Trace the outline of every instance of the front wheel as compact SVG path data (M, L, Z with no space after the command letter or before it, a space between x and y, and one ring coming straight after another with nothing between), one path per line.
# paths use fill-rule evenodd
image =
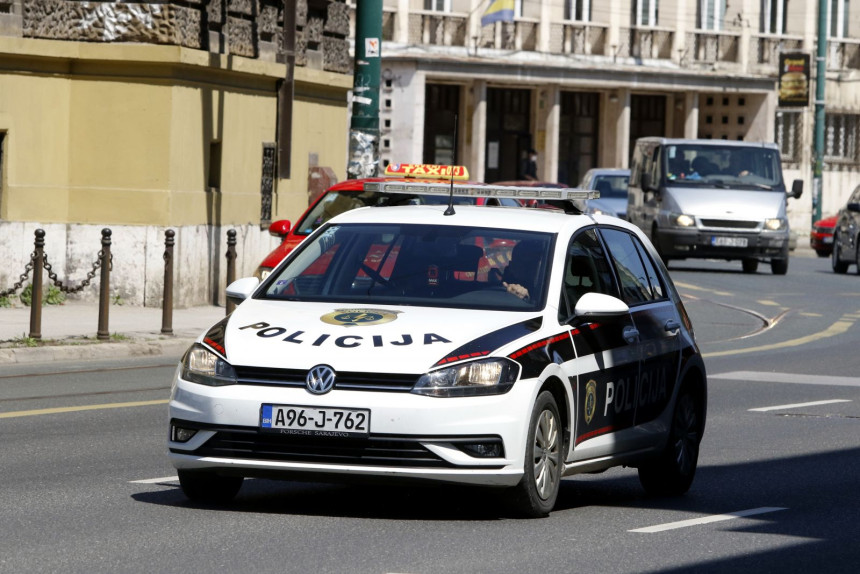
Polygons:
M696 471L703 426L701 401L689 386L681 389L675 407L669 439L663 452L653 460L639 467L638 472L640 481L647 493L654 495L682 495L690 488Z
M191 501L207 503L226 503L231 501L236 495L240 489L244 479L240 476L222 476L210 471L177 470L181 488L184 493Z
M783 275L787 274L789 262L787 258L783 259L772 259L770 263L771 267L771 270L774 275Z
M525 516L535 518L547 516L554 507L559 490L562 471L562 456L563 445L561 420L556 402L552 394L544 390L538 397L533 408L530 420L525 452L523 477L514 490L512 498L519 512Z
M833 271L838 274L846 274L848 267L848 263L841 260L841 250L839 242L840 239L837 234L834 234L833 247L831 254L831 263Z

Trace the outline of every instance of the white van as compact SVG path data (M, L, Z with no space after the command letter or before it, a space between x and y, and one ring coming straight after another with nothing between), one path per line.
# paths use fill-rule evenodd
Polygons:
M788 193L784 183L779 151L776 144L720 140L673 139L650 137L638 139L635 145L628 192L628 219L650 236L662 259L710 258L742 261L744 273L755 273L760 261L769 261L773 274L787 274L789 251L789 227L786 211L786 198L800 198L804 182L796 179Z

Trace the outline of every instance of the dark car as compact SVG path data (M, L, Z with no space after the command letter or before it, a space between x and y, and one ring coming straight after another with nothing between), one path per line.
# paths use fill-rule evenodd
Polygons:
M860 242L857 237L860 233L860 186L857 186L852 193L847 202L838 212L834 229L833 242L831 257L833 272L841 274L846 273L850 265L860 263ZM856 270L860 275L860 264Z
M816 252L819 257L827 257L831 255L833 248L833 237L837 216L833 216L827 217L814 222L810 234L810 247Z

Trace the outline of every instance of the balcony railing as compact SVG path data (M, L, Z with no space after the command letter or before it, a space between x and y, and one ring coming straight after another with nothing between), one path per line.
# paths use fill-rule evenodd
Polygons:
M414 11L409 14L409 27L408 44L416 45L465 46L468 35L468 15L459 13L426 11Z
M767 68L771 72L776 73L776 69L780 52L793 52L802 50L803 46L803 37L771 34L755 34L751 36L750 47L750 64Z
M696 30L687 34L686 48L691 56L693 61L701 63L739 63L740 46L740 33L719 32L702 30Z
M481 28L479 44L481 48L492 48L506 50L537 51L539 21L536 19L518 18L513 22L498 22Z
M623 57L630 57L640 59L671 59L674 31L669 28L647 27L634 27L632 28L621 28L619 36L620 44L617 50L617 55Z
M827 68L833 70L856 70L860 69L860 40L843 38L829 38L828 43L828 49Z
M551 25L549 52L553 53L591 55L605 55L608 25L588 22L566 21L561 23Z

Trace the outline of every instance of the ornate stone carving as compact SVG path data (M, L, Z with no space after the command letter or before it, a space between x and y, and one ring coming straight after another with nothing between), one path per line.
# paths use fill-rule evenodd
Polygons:
M256 57L255 45L253 34L253 25L250 21L228 15L228 44L230 53L252 58Z
M331 33L347 37L350 31L350 11L349 6L342 2L334 1L328 4L327 9L327 17L325 25L325 32Z
M311 17L308 22L308 24L305 28L303 34L308 43L318 43L322 41L323 35L323 28L324 24L323 19Z
M349 54L349 40L325 36L323 39L324 70L333 72L346 73L350 72L351 62Z

